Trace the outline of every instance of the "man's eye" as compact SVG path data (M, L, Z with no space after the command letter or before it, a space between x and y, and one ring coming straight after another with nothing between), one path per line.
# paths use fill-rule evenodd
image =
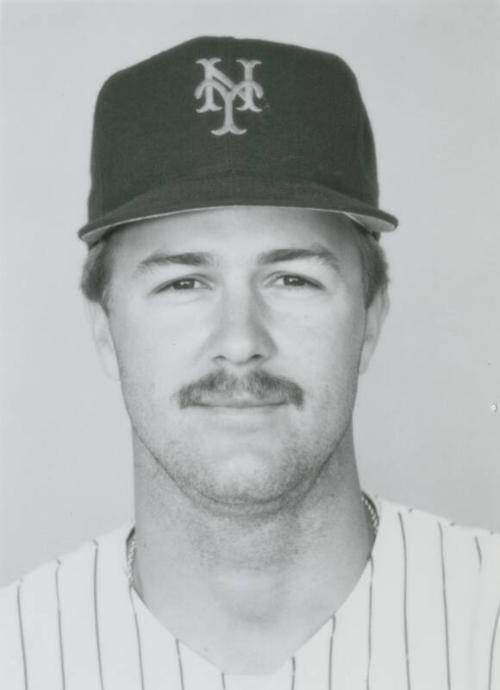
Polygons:
M184 278L169 282L160 286L155 292L176 291L186 291L198 289L203 288L203 285L200 280L193 278Z
M315 283L307 279L300 276L291 274L283 275L277 279L278 282L279 280L284 287L316 287Z

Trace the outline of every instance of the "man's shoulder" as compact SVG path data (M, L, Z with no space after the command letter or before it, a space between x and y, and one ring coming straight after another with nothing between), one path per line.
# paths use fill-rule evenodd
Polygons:
M475 582L481 590L486 591L491 588L498 594L500 587L500 534L481 528L462 525L440 515L381 499L377 499L381 520L383 535L380 551L391 553L398 551L404 561L409 572L414 568L422 571L425 563L432 563L435 570L440 571L442 576L459 580L457 574L471 583Z
M35 679L37 687L60 687L62 649L68 650L74 661L74 668L81 669L82 687L99 687L99 674L94 662L95 650L94 637L99 621L98 611L105 600L107 610L120 604L127 593L128 585L126 574L125 542L131 526L125 525L98 538L87 541L77 548L38 567L0 590L0 687L19 688L28 687L28 676Z
M70 551L38 566L9 584L0 588L0 611L6 606L18 605L21 591L24 603L50 600L57 595L57 589L61 584L61 580L64 572L64 582L69 580L76 585L85 586L90 580L94 580L98 560L110 560L115 563L120 560L124 547L126 538L131 529L131 524L127 523L98 537L86 541Z
M397 525L403 534L422 535L429 537L433 534L438 536L439 541L449 541L473 548L478 558L483 550L500 550L500 534L481 527L462 524L440 514L436 514L426 510L412 507L375 496L376 504L381 515L387 523L391 524L393 528Z
M380 529L372 552L373 572L372 590L374 610L384 611L384 625L390 626L391 615L395 629L403 621L414 665L418 650L428 649L422 657L424 670L435 656L433 650L446 649L448 668L453 670L455 677L465 678L464 687L493 687L490 682L493 659L500 657L500 535L481 528L462 526L442 516L385 501L379 501ZM466 679L472 668L479 679L476 685ZM474 660L470 666L471 653Z
M500 532L498 533L483 527L458 523L451 519L439 513L434 513L428 510L399 503L379 496L374 496L374 500L379 509L393 516L401 515L404 520L408 520L428 525L432 524L439 529L439 524L444 530L452 529L456 532L461 534L465 537L477 536L482 539L500 539Z

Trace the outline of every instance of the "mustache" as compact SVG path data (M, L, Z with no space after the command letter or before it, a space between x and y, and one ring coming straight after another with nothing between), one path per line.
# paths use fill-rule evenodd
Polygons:
M270 399L274 400L279 399L280 402L292 404L299 408L303 407L304 397L303 390L295 383L284 377L272 375L262 370L255 370L241 378L222 369L206 375L195 382L182 387L176 395L177 400L181 409L191 406L210 404L211 396L230 400L244 394L251 396L254 400L265 403Z

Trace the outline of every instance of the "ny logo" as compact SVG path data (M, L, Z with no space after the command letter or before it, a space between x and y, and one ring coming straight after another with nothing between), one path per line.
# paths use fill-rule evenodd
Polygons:
M215 94L219 94L222 100L224 109L224 121L221 127L211 131L215 135L219 136L228 133L243 135L247 130L238 127L234 121L233 107L236 99L241 103L235 109L243 111L261 112L262 109L255 104L254 97L258 99L262 98L264 94L262 86L253 79L253 71L256 65L262 64L257 60L247 60L241 59L235 60L243 66L243 79L236 84L214 65L220 62L221 58L212 58L210 59L200 59L196 62L204 67L205 78L197 87L194 93L196 99L200 99L204 96L205 100L201 107L197 109L198 113L218 111L222 109L222 105L218 105L215 100Z

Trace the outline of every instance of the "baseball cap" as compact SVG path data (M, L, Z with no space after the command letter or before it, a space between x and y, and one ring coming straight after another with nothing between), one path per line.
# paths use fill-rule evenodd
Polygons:
M283 206L345 213L376 235L397 227L397 218L379 208L376 160L372 131L354 74L342 59L326 52L262 40L227 37L199 37L183 43L117 73L107 79L98 96L94 118L91 163L91 187L88 203L88 221L79 231L79 237L91 246L108 232L126 223L181 212L238 205Z

